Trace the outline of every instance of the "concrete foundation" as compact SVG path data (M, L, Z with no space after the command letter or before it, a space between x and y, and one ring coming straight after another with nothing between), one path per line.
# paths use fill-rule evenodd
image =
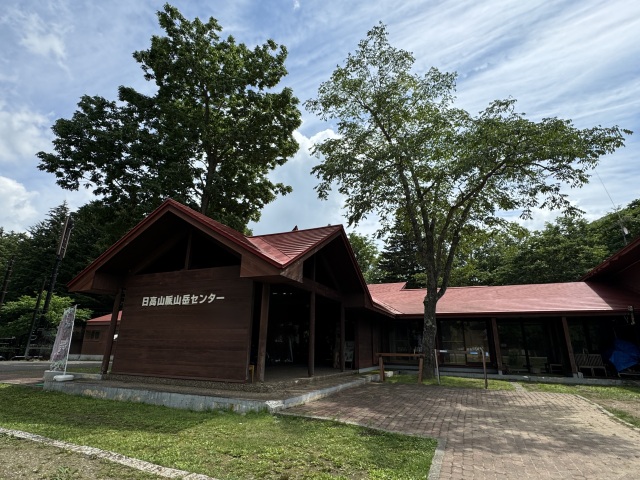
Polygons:
M44 390L55 391L73 395L78 395L111 400L128 401L199 411L214 410L228 410L241 413L267 411L272 413L331 395L340 391L362 385L369 382L379 380L379 375L375 374L360 376L341 377L341 381L329 386L317 385L316 389L312 388L305 392L299 392L293 396L282 398L269 398L261 399L241 398L241 392L235 392L239 396L221 396L190 392L184 387L181 392L146 388L143 384L113 385L117 382L100 381L101 376L84 374L76 380L68 382L55 382L52 377L61 372L46 372L45 377Z

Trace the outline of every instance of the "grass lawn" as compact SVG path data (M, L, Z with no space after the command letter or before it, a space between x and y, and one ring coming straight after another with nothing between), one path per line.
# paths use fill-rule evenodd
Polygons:
M640 387L634 386L606 386L584 385L567 385L524 382L520 384L528 391L533 391L576 394L584 397L600 405L609 411L617 417L635 426L640 428Z
M424 479L428 472L436 445L436 440L393 434L331 422L284 416L275 416L263 413L241 415L223 411L194 412L142 404L92 399L12 385L0 384L0 426L39 434L47 437L108 450L161 465L209 475L221 479L404 479Z
M446 387L462 388L485 389L484 379L446 376L440 376L440 385ZM512 383L507 381L488 379L488 390L514 390ZM406 375L394 375L385 380L390 383L402 383L413 384L417 383L417 375ZM438 386L437 379L426 379L422 381L424 385Z

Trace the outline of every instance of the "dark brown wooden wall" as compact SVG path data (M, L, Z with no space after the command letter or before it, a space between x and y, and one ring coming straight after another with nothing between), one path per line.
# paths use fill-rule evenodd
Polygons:
M359 316L357 323L357 333L356 335L358 346L356 350L358 355L357 364L359 368L367 368L375 365L375 354L379 353L375 347L374 340L380 336L379 323L369 315L364 314Z
M104 355L106 338L109 328L109 324L103 325L88 325L85 330L80 353L82 355ZM93 332L98 332L98 338L91 338Z
M634 264L634 265L622 273L618 275L615 281L622 286L636 293L640 293L640 264Z
M121 324L112 369L112 373L213 380L246 381L251 322L252 295L253 285L250 280L239 278L240 266L232 266L188 271L157 273L132 277L128 280ZM153 300L169 296L182 298L189 294L189 304L152 306Z

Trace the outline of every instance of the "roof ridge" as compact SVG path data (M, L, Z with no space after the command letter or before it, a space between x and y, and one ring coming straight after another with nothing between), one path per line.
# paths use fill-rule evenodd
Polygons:
M330 228L338 229L342 228L342 225L338 224L336 225L330 225L322 227L317 227L287 231L258 235L254 235L246 237L248 239L269 237L276 236L286 235L291 234L295 234L307 232L315 230L318 230Z

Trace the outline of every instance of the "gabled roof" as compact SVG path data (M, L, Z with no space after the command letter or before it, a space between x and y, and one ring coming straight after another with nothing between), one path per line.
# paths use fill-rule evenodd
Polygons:
M640 262L640 236L615 253L598 265L584 275L580 280L590 280L611 277L623 271Z
M241 233L194 210L172 199L167 199L155 210L69 282L68 286L71 291L99 291L90 287L92 280L99 271L113 275L126 275L125 267L148 253L148 244L153 243L157 246L162 244L164 234L171 235L185 223L199 230L208 236L221 242L229 249L241 257L250 256L259 263L271 265L271 270L282 271L295 262L301 262L328 245L334 245L333 241L339 239L340 247L352 265L351 282L363 293L370 305L370 298L360 271L357 265L344 230L342 226L331 226L266 235L247 237Z
M304 230L295 230L288 232L249 237L247 239L254 247L280 265L284 267L303 256L328 239L338 235L343 230L342 226L328 226Z
M597 283L585 282L476 287L450 287L436 305L438 317L455 316L475 316L540 315L571 313L596 314L626 312L629 305L640 308L640 300L636 294ZM398 317L418 317L423 315L423 301L426 293L426 289L406 289L403 283L368 285L373 301Z

